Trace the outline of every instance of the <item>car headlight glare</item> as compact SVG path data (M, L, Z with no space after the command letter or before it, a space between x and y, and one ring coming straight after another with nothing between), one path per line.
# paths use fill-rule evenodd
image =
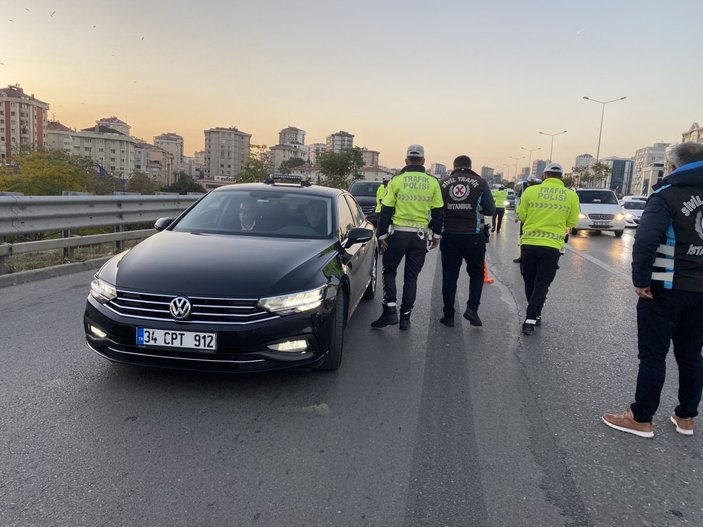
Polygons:
M635 217L632 214L628 213L626 214L625 215L625 219L629 221L633 219Z
M320 306L324 298L324 293L327 286L325 285L308 291L260 299L258 304L261 308L276 314L283 315L298 313L311 310Z
M91 282L91 289L90 293L95 299L101 302L108 302L113 299L117 296L116 288L112 285L105 281L97 277Z
M286 352L302 352L307 351L308 345L306 340L292 340L266 346L273 351Z
M615 215L615 220L617 221L621 221L626 218L625 214L620 213Z
M506 206L510 205L510 201L506 200L504 202L504 206L508 207Z
M582 219L588 219L588 216L587 215L583 213L579 213L579 218Z

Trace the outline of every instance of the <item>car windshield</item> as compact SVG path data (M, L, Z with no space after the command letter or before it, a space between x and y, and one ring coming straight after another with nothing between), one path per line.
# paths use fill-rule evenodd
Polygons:
M368 197L372 196L375 197L377 191L380 184L379 182L356 182L351 185L349 192L355 196L364 196Z
M589 190L587 191L578 191L579 201L584 204L619 204L616 195L611 190Z
M622 205L624 209L635 210L644 210L645 206L646 206L646 202L638 200L635 200L631 201L625 201Z
M273 190L233 190L213 192L207 195L182 217L171 230L182 232L213 233L253 236L265 236L289 238L329 238L333 231L332 201L329 197L277 189Z

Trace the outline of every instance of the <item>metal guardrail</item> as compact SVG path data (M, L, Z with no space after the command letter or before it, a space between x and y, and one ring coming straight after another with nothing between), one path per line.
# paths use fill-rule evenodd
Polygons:
M121 250L122 241L145 238L154 233L153 229L125 231L124 226L142 223L150 223L161 217L167 216L175 217L201 197L192 195L166 195L146 196L120 195L116 196L0 196L0 274L5 273L5 258L9 256L63 248L66 252L75 247L115 241L117 250ZM63 238L13 243L3 243L6 236L61 231ZM84 236L73 236L71 231L79 228L112 226L116 232Z

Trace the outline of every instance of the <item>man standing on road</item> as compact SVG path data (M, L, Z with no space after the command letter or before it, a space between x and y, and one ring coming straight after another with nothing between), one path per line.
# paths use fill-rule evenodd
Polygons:
M492 225L491 232L500 232L505 211L505 203L508 193L504 186L500 185L498 189L492 192L493 201L495 202L495 214L492 215Z
M398 324L396 279L397 269L402 259L405 258L404 279L400 318L400 330L410 329L410 315L415 302L418 276L424 264L427 251L436 247L439 243L443 217L443 201L438 180L433 176L426 174L424 166L425 159L423 145L414 144L407 148L406 167L391 180L382 201L382 206L377 229L377 236L383 251L383 314L370 325L377 328Z
M525 189L538 184L542 181L537 179L535 175L530 175L526 181L521 181L518 186L519 194L517 194L518 204L521 197ZM516 263L521 263L522 259L520 255L516 258L512 261ZM524 223L520 222L519 231L519 235L522 236L523 224ZM517 216L514 221L518 221Z
M378 187L376 195L376 203L375 212L377 216L381 211L382 204L382 200L385 195L387 191L388 185L392 177L392 176L388 174L383 176L382 180L382 184Z
M525 335L532 335L536 326L541 324L541 313L551 283L555 277L561 252L564 245L564 238L569 229L577 225L579 217L579 199L575 192L565 187L562 180L563 170L560 164L552 163L545 168L543 182L539 185L530 186L524 190L517 208L518 219L522 222L521 241L521 273L523 277L528 304L522 330Z
M639 367L634 402L623 413L605 413L602 417L603 422L612 428L644 437L654 437L652 419L658 408L665 379L665 361L671 342L679 373L678 403L670 419L678 433L689 436L694 434L693 418L697 416L703 388L703 360L701 354L703 343L703 144L687 142L672 148L667 168L672 172L653 188L655 192L649 197L636 233L632 261L632 277L635 291L639 298L637 306L638 346Z
M485 180L471 170L472 162L468 156L462 155L454 160L452 173L440 179L440 183L444 205L444 224L440 247L442 262L442 274L443 316L439 321L446 326L454 328L455 303L458 275L465 260L470 280L469 295L466 309L463 316L473 326L482 326L482 322L478 315L478 311L484 280L484 264L486 248L486 232L481 220L482 215L494 216L495 212L493 197Z

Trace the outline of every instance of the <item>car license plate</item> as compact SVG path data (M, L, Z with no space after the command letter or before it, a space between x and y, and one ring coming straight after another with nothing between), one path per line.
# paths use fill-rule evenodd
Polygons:
M595 226L601 226L606 227L610 226L610 222L608 221L592 221L592 225Z
M137 327L137 345L150 347L154 346L161 347L170 347L199 350L199 351L212 352L216 351L216 333L205 333L165 330L153 329Z

